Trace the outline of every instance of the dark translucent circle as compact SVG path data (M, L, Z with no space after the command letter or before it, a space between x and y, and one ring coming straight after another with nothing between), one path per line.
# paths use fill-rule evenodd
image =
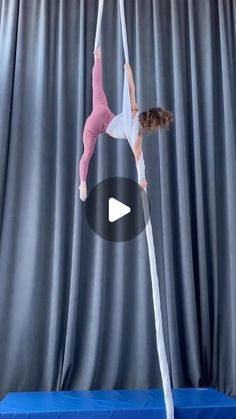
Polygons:
M132 239L141 233L144 229L150 217L150 207L148 197L145 191L133 180L121 177L113 177L104 180L98 184L91 190L85 203L85 212L87 220L90 226L95 233L104 239L113 242L124 242ZM109 199L114 198L131 208L131 212L128 214L113 222L109 221L108 217Z

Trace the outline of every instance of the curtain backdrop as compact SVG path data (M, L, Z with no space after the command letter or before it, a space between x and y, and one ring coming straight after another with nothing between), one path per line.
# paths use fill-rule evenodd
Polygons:
M0 276L0 387L2 396L9 391L107 388L140 388L161 386L156 345L151 286L145 233L126 243L108 243L92 232L87 223L78 191L78 162L82 153L82 132L85 119L91 111L91 72L98 0L0 0L0 131L1 151L0 174L0 223L1 231ZM143 144L160 285L165 339L173 386L212 386L230 394L236 394L236 132L236 0L125 0L125 7L131 63L133 67L140 110L157 105L164 106L172 111L175 119L170 129L144 138ZM114 113L121 111L124 61L119 16L118 1L106 0L102 25L103 79L110 106ZM134 158L127 142L102 135L98 139L90 167L88 182L89 189L103 179L113 176L135 177Z

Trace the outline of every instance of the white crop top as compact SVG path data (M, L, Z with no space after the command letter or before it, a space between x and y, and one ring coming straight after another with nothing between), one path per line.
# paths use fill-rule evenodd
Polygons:
M111 136L111 137L121 139L126 138L125 134L124 125L123 113L121 113L114 116L108 125L105 132Z
M129 126L125 128L125 120L123 112L118 115L114 116L108 125L105 132L114 138L123 139L127 139L133 151L136 138L138 133L139 127L139 113L137 112L130 122ZM140 181L145 178L145 169L143 157L142 153L137 165L138 177L139 182ZM130 132L127 132L128 135L126 135L126 129Z

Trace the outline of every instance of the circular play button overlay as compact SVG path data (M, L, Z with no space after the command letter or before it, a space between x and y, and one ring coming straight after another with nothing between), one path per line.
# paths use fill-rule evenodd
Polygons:
M88 222L93 231L105 240L116 242L124 242L132 239L142 232L148 222L150 214L150 207L148 197L146 193L135 181L121 177L115 177L106 179L95 186L90 193L85 203L85 213Z

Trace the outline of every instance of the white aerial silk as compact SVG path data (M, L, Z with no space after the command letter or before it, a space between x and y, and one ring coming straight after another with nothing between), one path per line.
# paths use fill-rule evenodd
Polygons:
M174 419L174 407L171 388L170 379L165 347L163 331L162 317L160 299L159 284L157 272L155 251L154 247L153 234L151 221L150 218L146 228L146 235L147 239L150 270L152 286L154 313L156 333L156 339L160 368L162 379L166 411L166 419ZM130 97L128 80L125 70L124 75L123 97L122 110L122 116L124 124L125 137L128 141L133 150L134 143L137 133L137 114L133 121L132 119L131 101ZM125 59L128 64L129 61L127 38L124 10L124 5L123 0L119 0L123 44ZM103 0L99 0L99 4L97 25L94 50L100 44L100 31L103 6ZM145 178L145 166L143 156L142 154L137 166L139 180Z

